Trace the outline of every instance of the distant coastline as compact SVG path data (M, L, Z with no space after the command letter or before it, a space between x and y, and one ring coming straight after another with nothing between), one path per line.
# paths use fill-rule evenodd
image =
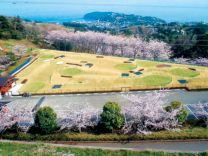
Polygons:
M27 19L33 21L37 21L55 23L60 23L72 21L82 21L85 14L96 11L106 11L145 16L153 16L164 20L168 22L208 22L208 16L207 12L208 6L205 2L202 4L201 0L195 4L186 3L181 1L180 4L174 5L168 3L167 1L160 4L153 3L152 1L151 6L149 1L142 4L140 2L136 2L132 3L132 0L129 0L127 5L124 5L128 2L120 2L108 1L100 0L99 2L95 0L91 0L90 3L83 0L79 0L78 2L74 2L69 0L61 0L58 2L52 2L48 0L38 0L35 2L31 0L4 0L0 2L1 7L0 11L0 15L9 16L19 16L22 18Z

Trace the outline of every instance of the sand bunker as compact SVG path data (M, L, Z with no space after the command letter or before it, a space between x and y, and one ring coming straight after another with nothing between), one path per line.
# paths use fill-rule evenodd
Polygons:
M50 62L50 59L46 59L48 60L44 60L44 62Z
M65 62L62 61L60 61L55 64L63 64Z

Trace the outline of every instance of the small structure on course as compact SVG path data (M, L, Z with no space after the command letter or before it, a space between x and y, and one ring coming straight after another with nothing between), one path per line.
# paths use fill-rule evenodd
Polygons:
M62 86L63 85L57 84L55 85L53 85L52 89L60 89Z
M91 68L93 65L92 63L88 63L84 65L86 66L85 67Z
M3 95L9 91L12 87L12 85L15 81L15 80L14 76L7 76L3 77L0 77L0 93Z
M129 77L129 73L122 73L121 76L124 77Z
M135 75L140 75L144 73L141 72L134 72Z
M189 82L186 80L182 79L177 81L181 84L187 84Z

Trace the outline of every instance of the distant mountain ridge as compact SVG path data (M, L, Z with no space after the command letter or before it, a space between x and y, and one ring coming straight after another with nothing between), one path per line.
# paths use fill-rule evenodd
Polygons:
M84 17L85 20L90 21L108 22L117 25L121 25L125 26L134 25L151 25L164 24L167 22L159 18L148 16L143 16L131 14L127 14L111 12L90 12L92 13L87 13Z

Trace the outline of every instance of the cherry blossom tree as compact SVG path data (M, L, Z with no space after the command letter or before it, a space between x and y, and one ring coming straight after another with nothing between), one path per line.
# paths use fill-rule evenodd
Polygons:
M130 102L128 105L124 106L123 111L124 116L125 120L125 124L123 129L125 133L140 133L147 134L152 132L150 131L161 130L168 130L177 128L179 124L177 118L178 113L179 115L180 109L172 110L174 111L169 112L164 109L164 104L166 103L163 97L164 97L163 91L158 92L150 93L144 96L128 95L124 95L123 97Z
M208 59L206 58L198 58L195 60L195 64L201 65L204 66L208 66Z
M197 104L195 104L191 105L191 107L194 111L195 116L199 119L205 120L204 121L205 123L208 128L208 103L203 103L205 104L199 103Z
M6 107L8 106L3 106L0 112L0 132L2 132L6 130L11 128L14 124L15 125L19 128L18 129L24 132L27 132L31 126L32 126L34 122L33 113L30 111L26 109L17 109L19 108L13 109Z
M146 42L145 51L144 49L144 54L147 54L143 57L145 57L149 59L157 60L159 59L160 61L160 59L164 60L168 60L171 55L171 51L169 46L166 43L155 40L150 40L147 44Z
M100 115L99 117L100 113L97 108L96 110L94 107L92 107L87 104L86 104L84 108L83 107L75 111L73 110L68 110L62 114L61 113L61 117L58 119L58 123L60 126L60 131L65 130L71 130L69 131L77 130L80 132L83 130L81 129L85 129L89 127L93 127L97 125L99 121Z
M61 50L63 49L61 45L67 46L68 44L72 45L74 51L81 52L93 53L116 56L126 56L136 58L157 59L164 60L170 59L169 58L171 54L170 46L163 42L155 40L150 40L149 42L145 41L140 38L119 36L115 36L108 34L101 33L89 31L87 32L73 32L62 30L52 30L54 31L49 31L45 38L46 43L52 45Z
M204 66L208 66L208 59L206 58L201 58L191 59L180 57L182 58L175 58L174 61L180 64L188 64L197 65Z

